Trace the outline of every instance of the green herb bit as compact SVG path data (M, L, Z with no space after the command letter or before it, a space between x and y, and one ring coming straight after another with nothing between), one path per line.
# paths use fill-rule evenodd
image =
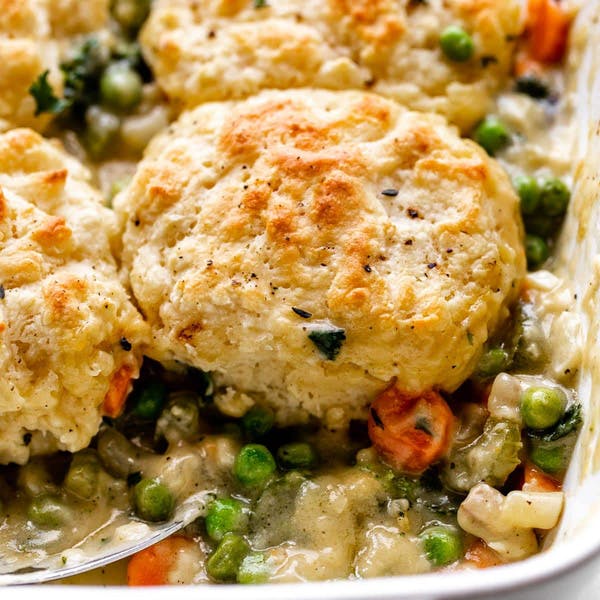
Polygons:
M267 0L253 0L255 10L256 9L265 8L269 6Z
M97 102L99 94L99 80L109 58L107 49L103 48L97 39L91 38L85 41L71 59L60 65L65 77L64 97L74 106L87 107Z
M346 339L345 330L340 328L332 327L333 328L314 330L308 334L309 339L313 342L321 354L328 360L335 360L340 351L343 343Z
M56 96L50 83L48 82L49 70L47 70L38 76L36 81L30 86L29 91L36 103L36 109L34 113L36 117L43 113L55 114L59 114L66 110L69 106L69 102Z
M529 437L547 442L556 441L576 431L579 427L582 421L582 409L580 404L574 404L567 409L562 417L553 428L542 431L527 431Z

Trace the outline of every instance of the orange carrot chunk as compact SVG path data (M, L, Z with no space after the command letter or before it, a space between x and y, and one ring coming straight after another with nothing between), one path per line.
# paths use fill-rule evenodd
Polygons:
M139 552L132 556L127 567L127 583L131 586L153 586L169 584L169 574L175 564L178 554L193 546L194 542L182 536L172 536Z
M133 372L133 368L129 365L123 365L113 374L110 385L103 402L103 414L109 417L114 418L118 417L121 413L125 405L125 403L130 387Z
M524 491L539 492L551 492L560 491L562 487L560 483L530 463L527 463L524 468L524 482L522 488Z
M567 42L572 16L557 0L530 0L528 7L528 18L527 22L529 34L529 47L532 58L538 61L550 63L562 60L567 46Z
M421 473L446 453L449 446L454 423L453 414L445 401L437 392L429 391L416 396L404 393L393 384L378 396L371 406L368 424L369 436L377 451L388 464L399 471L415 474Z
M482 540L478 539L472 543L466 551L462 562L462 566L468 566L482 569L503 564L502 560L497 553L490 548Z

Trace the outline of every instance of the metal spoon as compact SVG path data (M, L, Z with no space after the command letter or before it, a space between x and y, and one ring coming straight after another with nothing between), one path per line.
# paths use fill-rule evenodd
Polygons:
M203 514L207 504L215 495L215 491L209 490L197 493L189 497L178 506L172 519L167 522L156 524L143 523L133 517L126 520L118 529L125 534L124 539L113 541L108 545L104 542L106 533L115 526L115 522L108 522L69 550L41 557L32 552L8 561L0 555L0 585L12 585L37 584L76 575L118 561L162 540L183 528Z

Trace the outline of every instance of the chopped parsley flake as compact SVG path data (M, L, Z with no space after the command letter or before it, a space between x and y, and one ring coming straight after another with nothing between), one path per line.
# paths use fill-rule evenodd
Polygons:
M56 96L51 84L48 82L49 70L45 70L29 88L29 92L36 102L35 117L43 113L58 114L64 111L69 106L69 102Z
M312 313L309 312L296 307L292 307L292 311L296 314L302 318L303 318L307 319L312 317Z
M267 0L254 0L254 7L255 9L264 8L269 6L267 2Z
M333 327L329 329L313 330L308 335L309 339L314 343L317 348L326 359L331 360L335 360L341 348L342 344L346 339L345 330L340 328L335 328Z
M582 413L581 404L575 404L568 409L567 409L560 421L554 427L541 431L529 430L527 433L529 437L539 439L545 442L551 442L563 438L577 429L582 421L581 411Z

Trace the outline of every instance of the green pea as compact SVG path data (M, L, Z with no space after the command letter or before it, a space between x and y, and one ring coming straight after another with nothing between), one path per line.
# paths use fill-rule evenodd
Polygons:
M545 238L553 235L560 224L560 220L545 215L541 215L538 210L538 214L534 215L524 215L525 228L527 233Z
M97 106L91 106L85 113L86 128L83 135L84 144L91 157L96 160L102 158L108 149L111 143L115 140L120 128L120 119L115 115Z
M247 434L252 438L259 438L263 436L271 430L274 424L274 416L271 410L255 405L248 410L242 419L242 424Z
M112 13L115 19L123 28L133 30L138 29L144 22L148 16L150 9L151 0L116 0L113 4L112 9Z
M543 213L549 216L560 216L565 214L570 198L570 191L566 184L561 180L557 178L550 178L545 180L541 183L540 196L540 203Z
M264 553L256 552L252 552L244 558L239 568L237 575L237 582L243 584L259 584L266 583L271 575L271 571L266 561L266 557Z
M484 148L489 155L493 156L499 151L506 147L510 142L510 135L507 127L497 116L489 115L475 128L474 138L477 143Z
M535 213L538 207L540 200L540 189L537 180L533 177L525 175L521 175L514 179L513 184L520 198L520 206L522 214L527 215L531 215Z
M558 388L542 387L530 387L524 391L521 397L521 413L524 422L527 427L540 430L551 427L557 423L564 414L567 402L566 396L563 391Z
M459 534L457 530L451 527L438 525L429 527L422 532L419 536L423 543L425 553L429 561L434 565L440 567L457 561L463 554L462 542Z
M98 488L98 481L100 470L100 465L98 459L95 455L84 452L73 456L72 461L63 484L66 489L77 496L86 499L90 499L96 495Z
M166 386L158 380L149 381L140 389L135 391L133 413L141 418L153 420L159 416L167 399L167 393Z
M495 376L508 368L510 361L508 353L504 350L500 348L492 348L485 352L480 359L478 364L477 371L479 375L486 378Z
M34 498L30 503L27 510L27 518L36 526L43 529L57 529L69 521L71 517L69 509L65 505L57 496L51 495L42 495Z
M207 532L210 538L216 541L220 541L227 533L234 532L239 533L243 531L247 524L247 519L244 513L244 504L238 500L230 498L217 499L210 504L207 511L205 523Z
M316 452L310 444L302 442L297 442L284 445L279 448L277 452L277 459L280 466L285 469L310 469L315 465L318 459Z
M174 506L174 498L170 491L166 486L155 479L143 479L134 487L134 501L136 514L144 520L154 522L167 520L171 516Z
M243 537L232 533L227 533L223 538L216 549L206 563L206 569L209 576L215 580L220 581L235 581L237 577L238 571L243 560L250 551L248 544Z
M544 471L551 474L557 473L563 471L567 463L567 459L564 446L560 445L541 445L532 447L529 453L530 460L537 466Z
M264 484L272 476L276 469L276 463L271 453L265 446L258 444L248 444L242 447L235 460L234 467L234 473L237 479L245 485L251 486Z
M446 28L441 34L439 39L441 48L446 57L451 60L457 62L464 62L469 60L474 55L475 47L472 37L463 29L459 26L452 25Z
M131 109L138 105L142 98L142 89L143 83L141 77L136 71L131 68L127 62L123 61L118 63L111 64L104 72L100 80L100 93L102 101L113 108L121 110L126 110Z
M547 244L543 238L535 235L527 234L525 240L525 247L528 266L531 268L536 268L546 261L549 256L549 249Z

